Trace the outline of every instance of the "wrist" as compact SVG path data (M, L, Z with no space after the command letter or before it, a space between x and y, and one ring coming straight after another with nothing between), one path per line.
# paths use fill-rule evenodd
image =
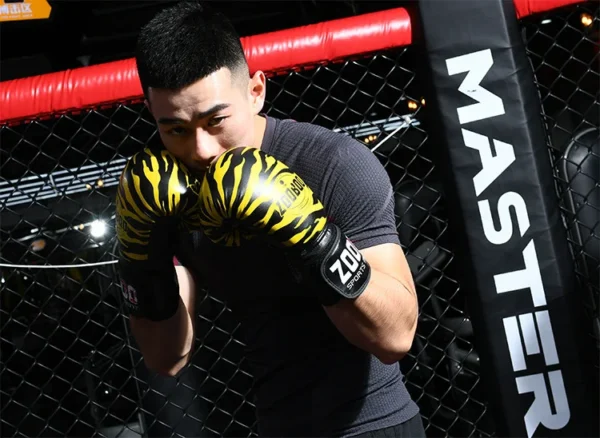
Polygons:
M128 314L136 316L142 311L147 318L156 321L163 319L163 315L171 315L176 311L177 302L170 297L179 293L179 283L174 265L166 263L159 267L141 262L132 262L120 260L118 266L118 271L123 301ZM146 305L147 297L152 297L153 306Z
M356 299L364 292L370 279L371 270L369 265L360 252L345 235L339 227L332 223L328 223L320 234L309 246L305 246L300 252L299 257L303 266L303 270L306 274L308 285L312 287L322 305L331 306L343 299Z

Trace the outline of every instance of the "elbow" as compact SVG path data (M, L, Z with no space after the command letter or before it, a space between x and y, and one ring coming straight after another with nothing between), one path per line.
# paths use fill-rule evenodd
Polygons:
M414 337L414 333L406 334L394 336L379 345L376 352L374 354L383 364L390 365L394 364L402 360L409 352L411 350Z
M400 347L398 348L383 348L378 351L375 355L383 364L390 365L394 364L400 361L407 355L411 348L404 348Z

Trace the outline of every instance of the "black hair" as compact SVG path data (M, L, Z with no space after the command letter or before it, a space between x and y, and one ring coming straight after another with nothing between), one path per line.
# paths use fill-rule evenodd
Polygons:
M141 29L137 40L136 57L137 68L143 91L147 97L148 87L175 90L192 84L222 68L228 68L234 75L245 74L248 78L248 67L239 36L230 21L223 15L214 11L197 1L182 1L161 11Z

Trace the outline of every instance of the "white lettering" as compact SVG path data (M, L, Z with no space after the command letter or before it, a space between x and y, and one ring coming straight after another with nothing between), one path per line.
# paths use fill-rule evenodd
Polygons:
M521 237L523 237L525 232L529 229L530 223L526 205L524 200L518 193L512 192L506 192L499 198L497 207L500 225L500 230L496 230L492 216L489 200L483 200L478 202L479 209L485 236L492 243L496 245L505 244L512 237L513 231L513 224L510 212L510 207L514 207L516 215L517 222Z
M534 306L538 307L546 305L546 298L534 242L531 240L522 252L525 266L525 269L494 275L494 279L497 293L503 293L526 289L530 290Z
M128 302L125 304L130 304L134 305L134 306L138 304L137 293L136 289L132 286L128 285L125 281L121 280L122 292L123 298Z
M543 353L546 365L557 365L559 361L548 311L544 310L539 312L522 314L517 317L513 316L507 317L503 319L504 328L512 364L514 371L522 371L527 369L525 355L529 356L537 354ZM524 342L525 349L523 349L522 339ZM538 341L538 337L541 341L541 347Z
M353 278L346 286L347 289L349 290L353 287L355 282L359 280L362 276L364 272L366 269L366 264L362 263L364 264L361 264L360 268Z
M449 75L455 75L461 73L468 72L458 89L459 91L478 102L478 103L458 108L458 117L461 125L468 123L501 115L505 113L504 106L501 98L481 87L480 83L493 65L493 60L490 48L484 50L448 59L446 63Z
M340 280L344 286L361 265L362 255L349 240L346 240L346 246L336 261L329 267L330 272L337 272ZM342 264L348 268L347 272L343 267ZM352 282L352 284L358 279L355 277ZM359 271L358 278L363 274Z
M512 363L513 371L521 371L526 369L526 364L521 342L517 318L513 316L502 319L503 321L505 332L505 336L508 343L510 357Z
M343 285L347 284L346 283L350 278L352 274L352 272L343 270L342 265L340 259L337 259L330 268L331 273L332 272L337 272L339 276L340 280Z
M473 179L476 195L478 196L504 172L515 160L514 150L512 145L497 140L493 140L496 154L492 155L490 144L488 137L475 133L463 128L462 133L465 144L467 147L478 150L483 168L477 173Z
M478 102L457 108L458 119L461 125L502 115L506 113L502 99L480 85L494 64L491 49L486 49L445 60L449 75L467 73L458 88L460 92ZM547 366L560 364L549 314L546 309L503 318L504 331L514 372L527 370L526 356L536 355L542 352ZM554 430L565 427L571 416L561 371L548 372L549 387L543 373L515 377L519 394L534 392L535 399L523 417L528 437L532 437L540 424ZM478 200L478 206L484 234L487 240L494 245L505 245L513 236L515 218L520 237L524 237L530 226L527 204L521 195L512 191L507 191L498 198L497 211L499 229L495 225L489 199ZM513 145L461 128L465 146L478 151L482 169L473 177L473 184L477 198L502 175L516 159ZM529 289L534 307L546 306L546 298L534 241L530 240L523 251L524 269L493 275L497 294ZM557 413L550 408L550 394L553 398ZM508 259L512 258L514 254L505 254Z
M532 355L540 353L540 346L538 340L538 334L534 322L533 315L530 313L519 315L519 321L523 334L525 348L527 355Z
M340 258L344 264L351 272L355 272L359 265L359 261L356 260L350 253L346 248L342 253L340 257Z
M557 430L566 426L570 419L570 409L568 405L562 374L560 370L548 372L550 388L547 387L543 373L518 377L516 379L517 388L520 394L534 392L534 400L525 415L524 419L528 438L531 438L540 424L551 430ZM553 413L550 404L550 394L554 401L556 413Z
M536 320L541 341L545 362L547 366L559 364L558 354L557 351L551 323L548 311L544 310L535 313Z

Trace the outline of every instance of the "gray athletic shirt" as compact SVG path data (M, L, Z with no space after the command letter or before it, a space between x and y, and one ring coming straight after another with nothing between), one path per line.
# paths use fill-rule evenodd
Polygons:
M247 345L246 358L255 378L255 396L260 436L350 436L399 424L418 414L417 405L412 401L404 385L398 364L385 365L372 355L350 344L331 322L313 294L293 276L281 251L251 241L241 248L227 248L215 245L199 233L193 257L180 254L180 261L200 277L213 296L224 299L241 321L243 339ZM287 164L319 196L331 221L337 224L359 249L385 243L399 243L395 223L391 182L384 168L370 150L351 138L315 125L267 117L266 130L261 149Z

